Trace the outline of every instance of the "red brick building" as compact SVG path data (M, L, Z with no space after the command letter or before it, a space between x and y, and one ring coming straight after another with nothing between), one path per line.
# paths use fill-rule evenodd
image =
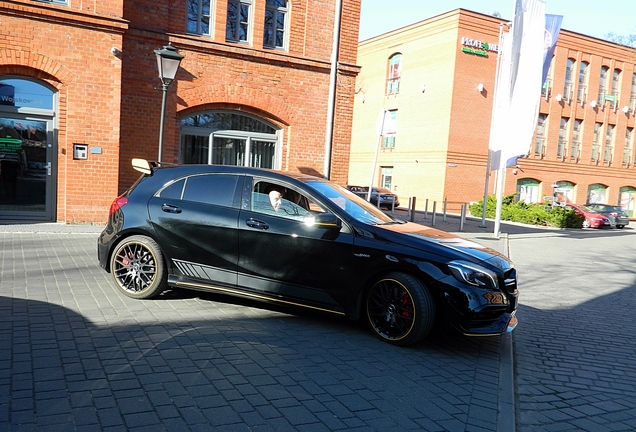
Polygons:
M162 96L155 51L171 43L184 58L175 79L167 91L162 162L238 164L312 173L346 184L355 79L360 0L97 0L85 3L68 0L0 0L0 160L3 186L0 190L0 219L58 221L70 223L104 223L112 200L138 177L129 163L135 156L157 161ZM337 62L333 63L333 40L337 40Z
M402 203L416 196L418 208L423 209L427 200L438 202L438 210L446 199L449 211L458 211L461 204L480 200L484 194L497 59L497 45L502 19L461 9L457 9L361 42L358 51L358 63L362 68L357 80L349 177L350 183L388 187L397 193ZM520 199L530 202L542 202L544 195L553 195L553 185L558 185L559 193L572 202L596 201L622 205L633 215L636 192L636 161L634 132L636 109L636 49L561 29L542 100L536 138L528 145L530 157L518 160L518 168L507 168L504 194L518 193ZM391 129L379 142L375 122L383 110L388 110ZM494 176L490 176L489 193L494 193ZM376 166L373 162L376 147L379 147Z

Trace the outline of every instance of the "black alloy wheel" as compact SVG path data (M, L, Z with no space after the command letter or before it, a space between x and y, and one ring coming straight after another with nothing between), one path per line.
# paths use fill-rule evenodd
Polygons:
M373 285L367 294L365 307L367 321L374 334L382 340L395 345L402 346L415 343L426 337L432 329L435 319L435 306L433 297L427 288L417 279L409 275L397 272L388 274Z
M137 235L127 238L119 244L111 256L110 267L117 288L125 295L133 298L142 299L152 298L158 295L167 287L165 267L160 249L157 243L149 237Z

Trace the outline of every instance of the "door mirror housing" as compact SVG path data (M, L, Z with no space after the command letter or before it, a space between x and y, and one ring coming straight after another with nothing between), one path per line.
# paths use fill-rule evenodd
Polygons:
M324 213L310 214L304 217L304 223L309 226L332 227L341 227L341 221L332 213L326 212Z

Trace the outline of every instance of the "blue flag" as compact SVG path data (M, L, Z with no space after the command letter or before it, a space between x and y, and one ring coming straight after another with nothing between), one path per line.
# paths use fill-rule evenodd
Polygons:
M542 84L545 83L551 62L552 56L553 58L556 43L561 27L563 16L557 15L545 14L545 41L544 50L545 50L543 67Z

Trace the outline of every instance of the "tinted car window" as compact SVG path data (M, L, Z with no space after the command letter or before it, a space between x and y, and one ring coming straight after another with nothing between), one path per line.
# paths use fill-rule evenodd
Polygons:
M230 175L222 175L200 175L188 177L185 185L185 189L183 195L183 200L229 207L232 207L238 181L238 176Z
M302 219L311 213L324 212L325 210L306 196L291 188L283 185L269 182L257 182L251 194L251 210L256 212L269 214L281 217L295 219Z
M176 199L181 199L184 183L185 185L185 180L184 179L177 181L163 189L158 196L163 198Z

